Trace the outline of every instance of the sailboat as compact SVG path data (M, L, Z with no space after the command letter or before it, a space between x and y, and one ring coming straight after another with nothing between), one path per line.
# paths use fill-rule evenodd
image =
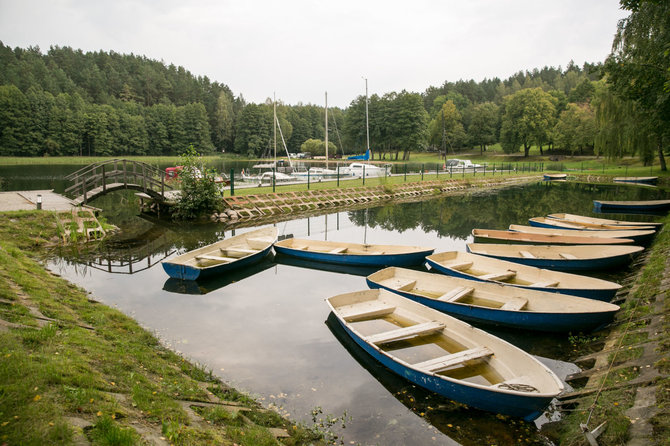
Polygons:
M365 105L366 119L366 151L364 155L348 157L349 160L354 160L367 161L367 163L354 162L340 171L346 176L363 177L380 177L390 175L390 166L380 166L369 164L369 161L371 157L369 133L368 99L367 78L364 78L366 82L366 99Z
M325 94L325 149L326 167L310 167L308 171L297 171L293 173L293 176L305 180L309 177L311 179L335 178L339 175L337 170L328 169L328 158L329 160L328 151L328 112L327 91Z
M277 136L276 131L279 127L280 136L286 152L289 164L288 172L291 173L294 169L289 154L277 116L276 109L276 97L273 101L273 130L274 152L274 161L269 163L261 163L251 166L258 171L254 174L247 174L242 170L242 177L244 181L263 183L272 183L274 178L274 183L292 181L296 180L296 176L279 171L280 165L277 160Z

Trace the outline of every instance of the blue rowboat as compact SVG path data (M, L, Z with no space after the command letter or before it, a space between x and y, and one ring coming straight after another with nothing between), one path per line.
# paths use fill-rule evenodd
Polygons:
M617 238L587 237L576 234L565 235L543 234L524 233L515 231L495 230L489 229L473 229L472 234L476 242L487 243L505 243L528 244L549 244L572 245L605 245L632 244L635 240L626 238Z
M635 244L645 244L650 242L653 238L656 232L652 229L646 230L578 230L572 229L544 228L513 224L509 226L509 230L517 232L561 236L572 236L576 235L584 237L611 238L625 238L632 239Z
M311 261L357 266L410 266L422 264L426 256L432 254L434 249L411 246L391 245L373 245L290 238L275 243L274 248L277 253Z
M526 245L504 244L486 244L472 243L467 245L467 251L472 253L541 268L563 271L577 271L600 270L620 267L628 264L636 254L640 252L645 248L637 246L600 245L596 248L588 245Z
M555 219L585 226L592 227L596 229L600 229L599 226L604 225L610 230L610 226L615 227L612 229L624 229L623 226L629 227L631 226L637 229L642 229L642 227L657 229L663 226L663 223L653 222L627 221L601 218L565 213L554 213L547 216L548 218Z
M594 231L623 230L655 230L655 226L651 224L643 226L638 225L608 224L592 224L582 223L575 221L556 218L534 217L528 220L530 226L542 228L552 228L574 230L590 230Z
M533 420L542 414L553 398L563 390L563 384L555 374L531 355L499 338L471 326L464 322L384 290L366 290L329 297L326 301L344 331L369 355L391 371L423 388L472 407L496 413Z
M433 269L443 274L460 278L486 282L493 282L527 289L565 294L604 301L610 301L621 287L619 284L591 277L538 268L465 252L451 251L436 254L426 257L426 262Z
M545 181L563 181L567 180L567 174L563 173L564 174L544 174L543 177Z
M650 177L615 177L613 181L620 183L636 183L646 185L652 185L656 184L658 180L658 176L654 176Z
M235 236L188 252L179 256L166 260L161 263L166 273L173 278L185 280L203 279L223 275L230 271L248 266L260 261L270 253L273 244L277 237L277 230L273 227L266 227Z
M596 329L612 321L615 314L619 307L610 303L568 295L531 290L495 283L482 282L401 268L391 267L379 271L367 277L367 283L370 288L381 288L396 293L434 309L471 322L528 330L549 332L588 331Z
M627 211L656 213L661 212L667 212L670 208L670 200L658 200L636 201L613 201L593 200L595 212Z

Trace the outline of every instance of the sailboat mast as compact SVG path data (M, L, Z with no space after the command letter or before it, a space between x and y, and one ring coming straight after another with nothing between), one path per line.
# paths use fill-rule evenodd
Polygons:
M327 92L325 92L325 144L326 166L326 170L328 167L328 157L329 159L328 152L328 107L327 96Z
M368 108L368 79L364 77L365 81L366 91L365 101L366 123L366 153L368 153L370 149L369 130Z
M273 93L273 129L274 151L274 161L275 169L277 166L277 159L276 148L277 144L276 131L276 123L277 119L276 110L276 95L277 94Z

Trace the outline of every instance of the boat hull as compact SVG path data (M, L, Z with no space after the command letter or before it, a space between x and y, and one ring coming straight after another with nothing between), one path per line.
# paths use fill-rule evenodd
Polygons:
M301 259L320 262L356 266L411 266L420 265L424 261L426 256L432 254L433 250L428 250L409 253L397 254L368 255L348 254L335 254L320 252L306 251L275 245L275 249L278 254L295 257Z
M618 289L573 288L538 287L519 285L511 283L506 285L512 286L524 289L547 292L551 292L586 298L596 300L608 302L613 299ZM447 268L439 263L427 258L426 261L432 268L441 273L449 276L482 282L491 283L501 283L499 282L482 279L476 276L464 273L451 268Z
M660 212L670 210L670 200L659 200L644 202L607 201L593 200L595 212L608 211L623 211L646 212Z
M467 245L467 252L518 263L539 268L557 270L555 271L575 272L584 271L612 269L624 266L631 262L632 258L632 254L624 254L601 258L589 259L571 259L567 260L557 259L535 258L530 258L510 256L487 253L472 252Z
M453 303L433 299L387 287L366 279L368 286L372 289L383 289L395 293L426 306L466 321L518 329L548 332L592 331L612 321L616 311L580 313L573 312L569 313L557 313L513 311Z
M545 227L526 226L520 225L510 225L508 230L512 231L526 233L545 233L544 230L548 234L561 234L570 235L564 233L574 231L579 235L592 237L590 236L602 237L602 233L611 231L590 231L586 229L578 230L566 228L553 227L549 228ZM651 229L649 230L630 230L630 232L623 235L619 235L619 231L613 230L611 237L618 238L629 238L636 244L647 244L651 242L655 235L655 231Z
M523 395L512 394L462 385L458 382L443 379L431 374L424 373L405 366L393 360L368 344L354 332L338 317L338 321L346 333L353 339L356 344L377 361L398 375L421 387L445 397L482 410L518 417L531 421L539 417L554 397L541 395L535 396L531 394Z
M256 253L233 262L207 268L199 268L187 265L175 264L165 260L161 263L165 272L172 278L184 280L192 280L203 279L220 276L234 270L252 265L259 262L269 254L272 248L272 244L266 248Z

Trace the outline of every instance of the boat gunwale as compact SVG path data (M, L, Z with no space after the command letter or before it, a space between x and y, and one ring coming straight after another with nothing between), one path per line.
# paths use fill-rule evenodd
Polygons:
M479 332L510 349L517 350L540 370L549 371L558 389L558 393L535 393L523 392L515 390L502 388L495 388L496 384L488 386L442 375L438 373L420 369L393 355L373 343L368 342L365 336L359 332L347 321L341 316L339 312L330 301L331 298L353 293L345 293L325 299L325 300L331 310L341 324L357 336L364 343L392 361L421 374L447 381L454 384L470 387L489 392L536 398L544 398L555 397L564 390L564 386L559 377L545 365L533 356L505 340L488 333L454 317L430 308L426 308L453 324L462 329ZM388 293L397 296L402 299L407 299L385 289L364 290L373 293ZM444 332L450 327L446 325L439 333L448 338ZM415 302L409 301L404 305L410 305ZM506 363L496 358L502 364ZM495 350L491 349L495 356Z

